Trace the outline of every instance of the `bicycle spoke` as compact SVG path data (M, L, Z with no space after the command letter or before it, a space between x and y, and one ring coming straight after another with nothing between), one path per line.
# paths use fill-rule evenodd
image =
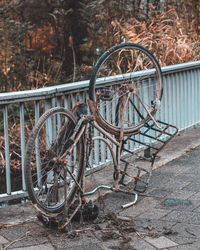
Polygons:
M75 120L76 120L70 112L70 114L63 108L54 108L48 111L40 118L33 131L28 143L28 147L26 159L26 177L27 187L31 200L35 203L42 209L49 212L57 212L63 209L65 204L64 183L68 186L66 188L67 192L66 197L69 206L74 198L76 192L79 187L79 183L82 176L84 156L85 155L81 153L85 150L83 149L82 136L80 139L75 145L71 145L70 138L76 125ZM66 171L70 171L71 175L67 175L65 183L64 172Z
M89 92L90 98L96 103L97 111L93 114L98 118L97 120L106 131L116 135L119 134L120 128L119 120L120 101L123 97L129 98L131 101L126 104L124 108L124 133L127 134L132 133L142 126L147 120L152 118L152 113L153 115L156 111L155 107L151 105L157 100L160 100L161 96L162 83L160 66L154 56L146 49L139 45L128 43L118 45L113 47L100 57L93 72L90 82L90 88ZM136 95L140 96L140 100L138 102L138 98L134 96ZM105 87L98 87L99 82L100 84ZM110 86L106 87L106 85L110 82Z

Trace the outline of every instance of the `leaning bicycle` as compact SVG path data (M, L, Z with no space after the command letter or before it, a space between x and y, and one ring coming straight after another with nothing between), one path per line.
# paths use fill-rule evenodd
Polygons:
M85 172L88 167L92 168L92 161L95 156L93 152L93 146L96 140L105 144L112 158L113 164L113 176L114 184L110 189L116 191L122 191L119 184L121 171L119 164L124 138L139 133L141 128L150 121L159 126L154 117L155 113L159 108L162 95L162 75L160 66L154 55L145 48L140 45L131 43L124 43L111 48L100 57L93 70L89 84L88 99L76 104L71 112L62 107L56 107L49 110L41 116L33 130L28 141L26 149L25 166L25 171L27 190L31 200L39 210L48 215L54 216L65 211L65 214L70 214L69 220L74 216L82 204L85 203L85 196L90 195L92 192L86 192ZM132 204L136 203L137 194L134 190L132 193L135 197ZM94 136L94 128L98 131L99 135Z

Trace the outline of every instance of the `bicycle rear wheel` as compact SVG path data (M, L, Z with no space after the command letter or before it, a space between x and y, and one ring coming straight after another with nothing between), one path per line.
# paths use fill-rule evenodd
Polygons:
M25 165L25 175L28 194L32 202L45 212L56 213L63 210L65 203L65 192L66 194L66 199L68 207L70 206L75 196L78 187L77 183L80 183L82 177L84 165L84 147L83 138L81 137L77 144L73 145L70 139L73 133L77 121L74 115L63 108L53 108L42 115L31 134L26 148Z
M89 97L92 102L93 100L93 115L95 115L96 120L106 131L118 136L119 134L120 128L123 124L125 136L136 132L140 128L155 114L159 106L162 94L162 76L160 66L153 54L148 50L140 45L129 43L124 43L119 45L112 47L101 56L95 66L91 76L89 88ZM123 112L123 121L120 117L120 112Z

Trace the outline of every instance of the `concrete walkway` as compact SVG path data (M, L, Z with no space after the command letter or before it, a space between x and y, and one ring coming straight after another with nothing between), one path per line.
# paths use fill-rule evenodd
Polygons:
M130 196L118 193L110 193L99 199L98 204L100 208L100 215L94 222L81 224L75 223L69 226L69 231L61 234L60 232L47 228L37 220L36 214L30 204L20 205L15 205L5 208L0 208L0 249L25 249L29 250L48 249L83 249L87 250L100 249L151 250L155 249L176 250L193 250L200 249L200 146L200 127L183 133L175 138L167 146L160 154L160 158L157 160L155 169L147 192L140 196L138 203L135 206L122 210L121 205L130 201Z

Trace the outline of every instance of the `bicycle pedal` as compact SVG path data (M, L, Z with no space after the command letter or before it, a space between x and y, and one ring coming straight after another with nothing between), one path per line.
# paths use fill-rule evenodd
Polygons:
M89 202L85 204L81 206L81 207L76 213L72 219L72 221L80 222L82 218L83 220L84 221L90 221L94 220L98 217L99 213L99 209L98 206L90 202Z
M40 222L46 227L48 228L55 229L57 230L62 220L62 218L51 218L44 215L40 213L38 213L37 217Z

